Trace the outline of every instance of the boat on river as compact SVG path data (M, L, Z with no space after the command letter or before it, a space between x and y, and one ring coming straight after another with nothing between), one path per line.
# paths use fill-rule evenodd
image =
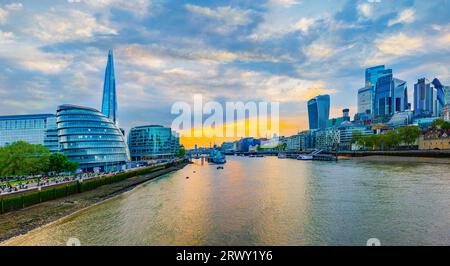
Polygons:
M287 154L285 153L279 153L278 156L279 159L286 159L287 158Z
M220 151L218 150L214 150L211 155L210 160L210 162L217 164L222 164L226 163L226 158L224 154Z
M299 155L297 158L297 160L313 160L313 156L311 155Z

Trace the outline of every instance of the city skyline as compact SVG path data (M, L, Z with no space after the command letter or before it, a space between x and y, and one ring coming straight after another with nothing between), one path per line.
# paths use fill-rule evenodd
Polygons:
M352 115L357 112L357 91L364 86L364 68L382 64L394 70L395 77L408 82L408 99L413 99L414 84L422 77L432 80L437 77L444 84L450 84L450 77L447 65L450 40L450 25L445 1L426 3L413 1L379 2L358 1L328 2L327 9L320 8L320 2L302 1L270 1L258 3L228 1L219 3L192 2L183 4L140 1L138 5L128 5L121 0L103 2L111 5L81 1L46 3L39 7L31 1L0 3L0 80L0 93L3 98L0 110L1 115L43 113L53 113L59 104L72 103L99 109L106 51L111 48L115 50L117 96L121 106L119 110L120 126L128 130L132 127L150 123L169 126L174 116L170 114L170 105L179 100L189 101L194 93L202 93L206 98L220 102L242 100L280 101L280 127L282 135L291 135L308 128L306 101L320 94L331 94L330 117L338 117L343 108L349 108ZM9 52L13 47L24 52L15 54ZM25 31L20 27L36 22ZM76 24L77 18L84 18L80 24Z

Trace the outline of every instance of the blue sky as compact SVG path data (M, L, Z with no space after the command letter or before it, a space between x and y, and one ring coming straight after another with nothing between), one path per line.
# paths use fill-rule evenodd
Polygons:
M18 1L0 0L0 114L54 113L58 104L68 103L100 108L104 71L109 47L114 49L119 107L119 122L125 128L145 124L157 124L170 125L174 116L170 114L170 106L178 100L192 102L193 93L202 93L204 98L221 101L256 100L279 101L282 120L282 133L289 134L307 127L306 100L320 93L330 93L332 101L332 113L337 116L342 108L349 107L353 114L356 109L356 91L364 85L364 68L382 63L393 69L396 77L407 81L411 98L414 83L419 77L438 78L445 84L450 84L450 0L350 0L346 1L324 0L212 1L110 0L36 0Z

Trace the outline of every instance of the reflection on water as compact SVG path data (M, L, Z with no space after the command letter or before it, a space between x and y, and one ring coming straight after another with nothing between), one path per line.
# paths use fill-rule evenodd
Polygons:
M57 223L13 240L7 244L20 245L64 245L69 238L74 237L80 239L82 245L364 245L369 238L379 238L383 245L450 245L450 187L449 164L421 164L343 160L336 162L306 162L287 159L281 160L274 157L258 158L230 157L223 170L219 170L213 165L194 164L147 183L113 199L92 207L69 217Z

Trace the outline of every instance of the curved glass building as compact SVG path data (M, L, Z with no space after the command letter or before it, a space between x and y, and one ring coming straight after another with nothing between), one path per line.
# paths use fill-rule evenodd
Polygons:
M326 123L329 118L330 108L330 95L319 95L312 99L307 102L308 109L309 127L311 129L322 129L326 128Z
M125 139L122 133L112 120L97 110L92 108L72 105L63 105L58 107L57 112L57 126L58 138L61 152L67 155L69 160L80 163L80 168L84 171L90 172L95 171L109 172L123 169L129 159L129 154Z

